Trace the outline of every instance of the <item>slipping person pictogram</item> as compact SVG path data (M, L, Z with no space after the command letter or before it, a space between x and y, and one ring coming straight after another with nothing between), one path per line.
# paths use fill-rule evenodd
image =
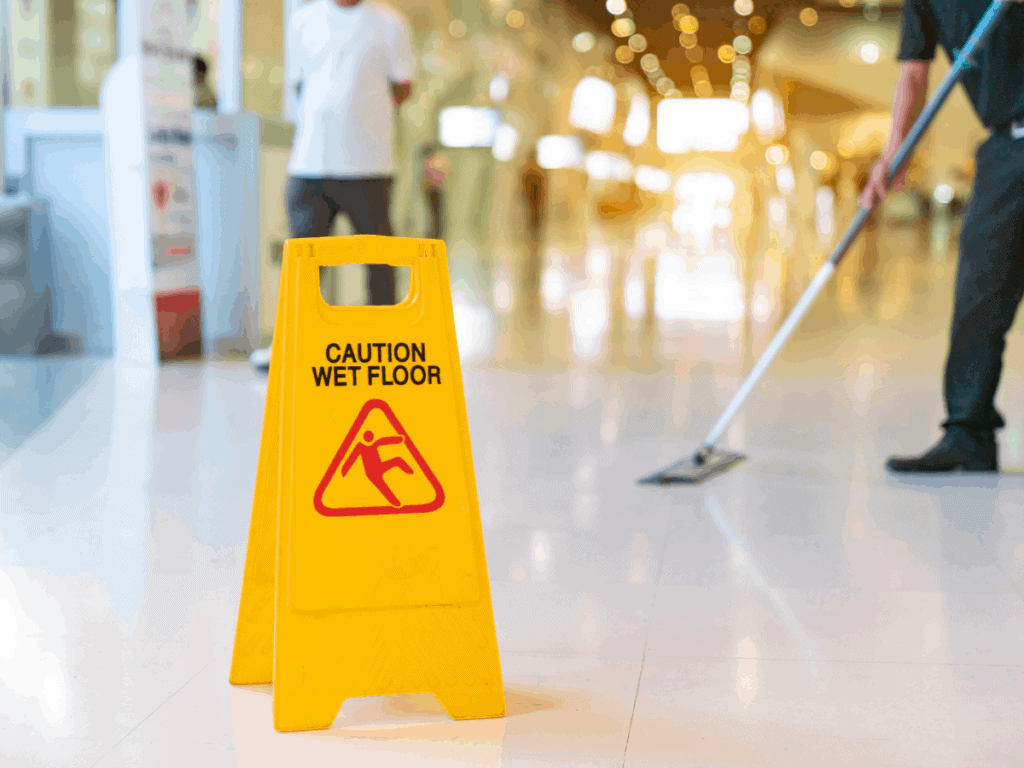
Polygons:
M445 494L440 482L406 430L389 405L382 399L371 399L363 405L314 492L313 505L320 514L331 517L340 516L418 513L436 511L444 502ZM386 458L381 455L381 449L396 445L399 455ZM391 473L390 482L386 476L392 470L400 470L399 474ZM361 458L362 473L355 467Z
M346 476L356 460L362 457L364 472L373 485L382 493L392 506L401 507L401 502L388 486L384 478L385 473L393 469L400 469L406 474L412 475L414 471L402 457L396 457L386 461L381 459L379 451L383 446L404 443L404 437L400 435L380 438L374 442L374 433L368 429L363 435L363 441L358 444L343 465L341 471L342 476Z

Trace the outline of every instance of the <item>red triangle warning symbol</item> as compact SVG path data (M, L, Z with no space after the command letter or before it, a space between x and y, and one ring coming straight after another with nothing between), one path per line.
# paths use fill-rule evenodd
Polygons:
M441 485L388 404L381 399L371 399L364 404L318 486L314 496L314 506L319 513L326 516L349 516L431 512L441 507L446 499Z

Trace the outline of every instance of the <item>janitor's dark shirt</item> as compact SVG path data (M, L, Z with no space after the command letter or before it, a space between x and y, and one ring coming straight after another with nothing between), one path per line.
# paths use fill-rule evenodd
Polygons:
M962 82L971 101L983 124L990 128L999 129L1024 116L1024 3L1014 3L990 36L982 53L976 58L978 66L968 71ZM989 0L905 0L902 17L902 36L898 58L902 61L932 60L937 44L941 44L952 60L955 50L962 49L990 4Z

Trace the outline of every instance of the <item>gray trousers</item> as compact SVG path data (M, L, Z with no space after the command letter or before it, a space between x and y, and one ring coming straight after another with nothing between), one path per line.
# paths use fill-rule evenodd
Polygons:
M338 213L347 214L357 234L369 234L391 236L388 208L391 177L350 179L289 177L286 191L287 207L292 237L298 238L330 236ZM371 305L391 305L395 303L395 283L393 267L386 265L367 265L367 291Z

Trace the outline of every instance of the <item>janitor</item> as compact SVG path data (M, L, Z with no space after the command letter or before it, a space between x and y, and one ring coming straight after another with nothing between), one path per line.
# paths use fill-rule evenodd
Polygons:
M1006 425L993 403L1001 373L1005 338L1024 295L1024 33L1024 5L1014 0L1015 6L1009 10L962 81L973 108L992 135L977 150L974 188L963 222L944 389L948 417L942 425L946 432L939 442L921 456L889 458L887 468L894 472L998 471L995 430ZM903 63L894 98L891 135L885 153L872 170L860 202L867 207L886 197L885 182L888 166L925 104L929 66L939 43L953 60L989 7L987 0L904 0L899 60Z

